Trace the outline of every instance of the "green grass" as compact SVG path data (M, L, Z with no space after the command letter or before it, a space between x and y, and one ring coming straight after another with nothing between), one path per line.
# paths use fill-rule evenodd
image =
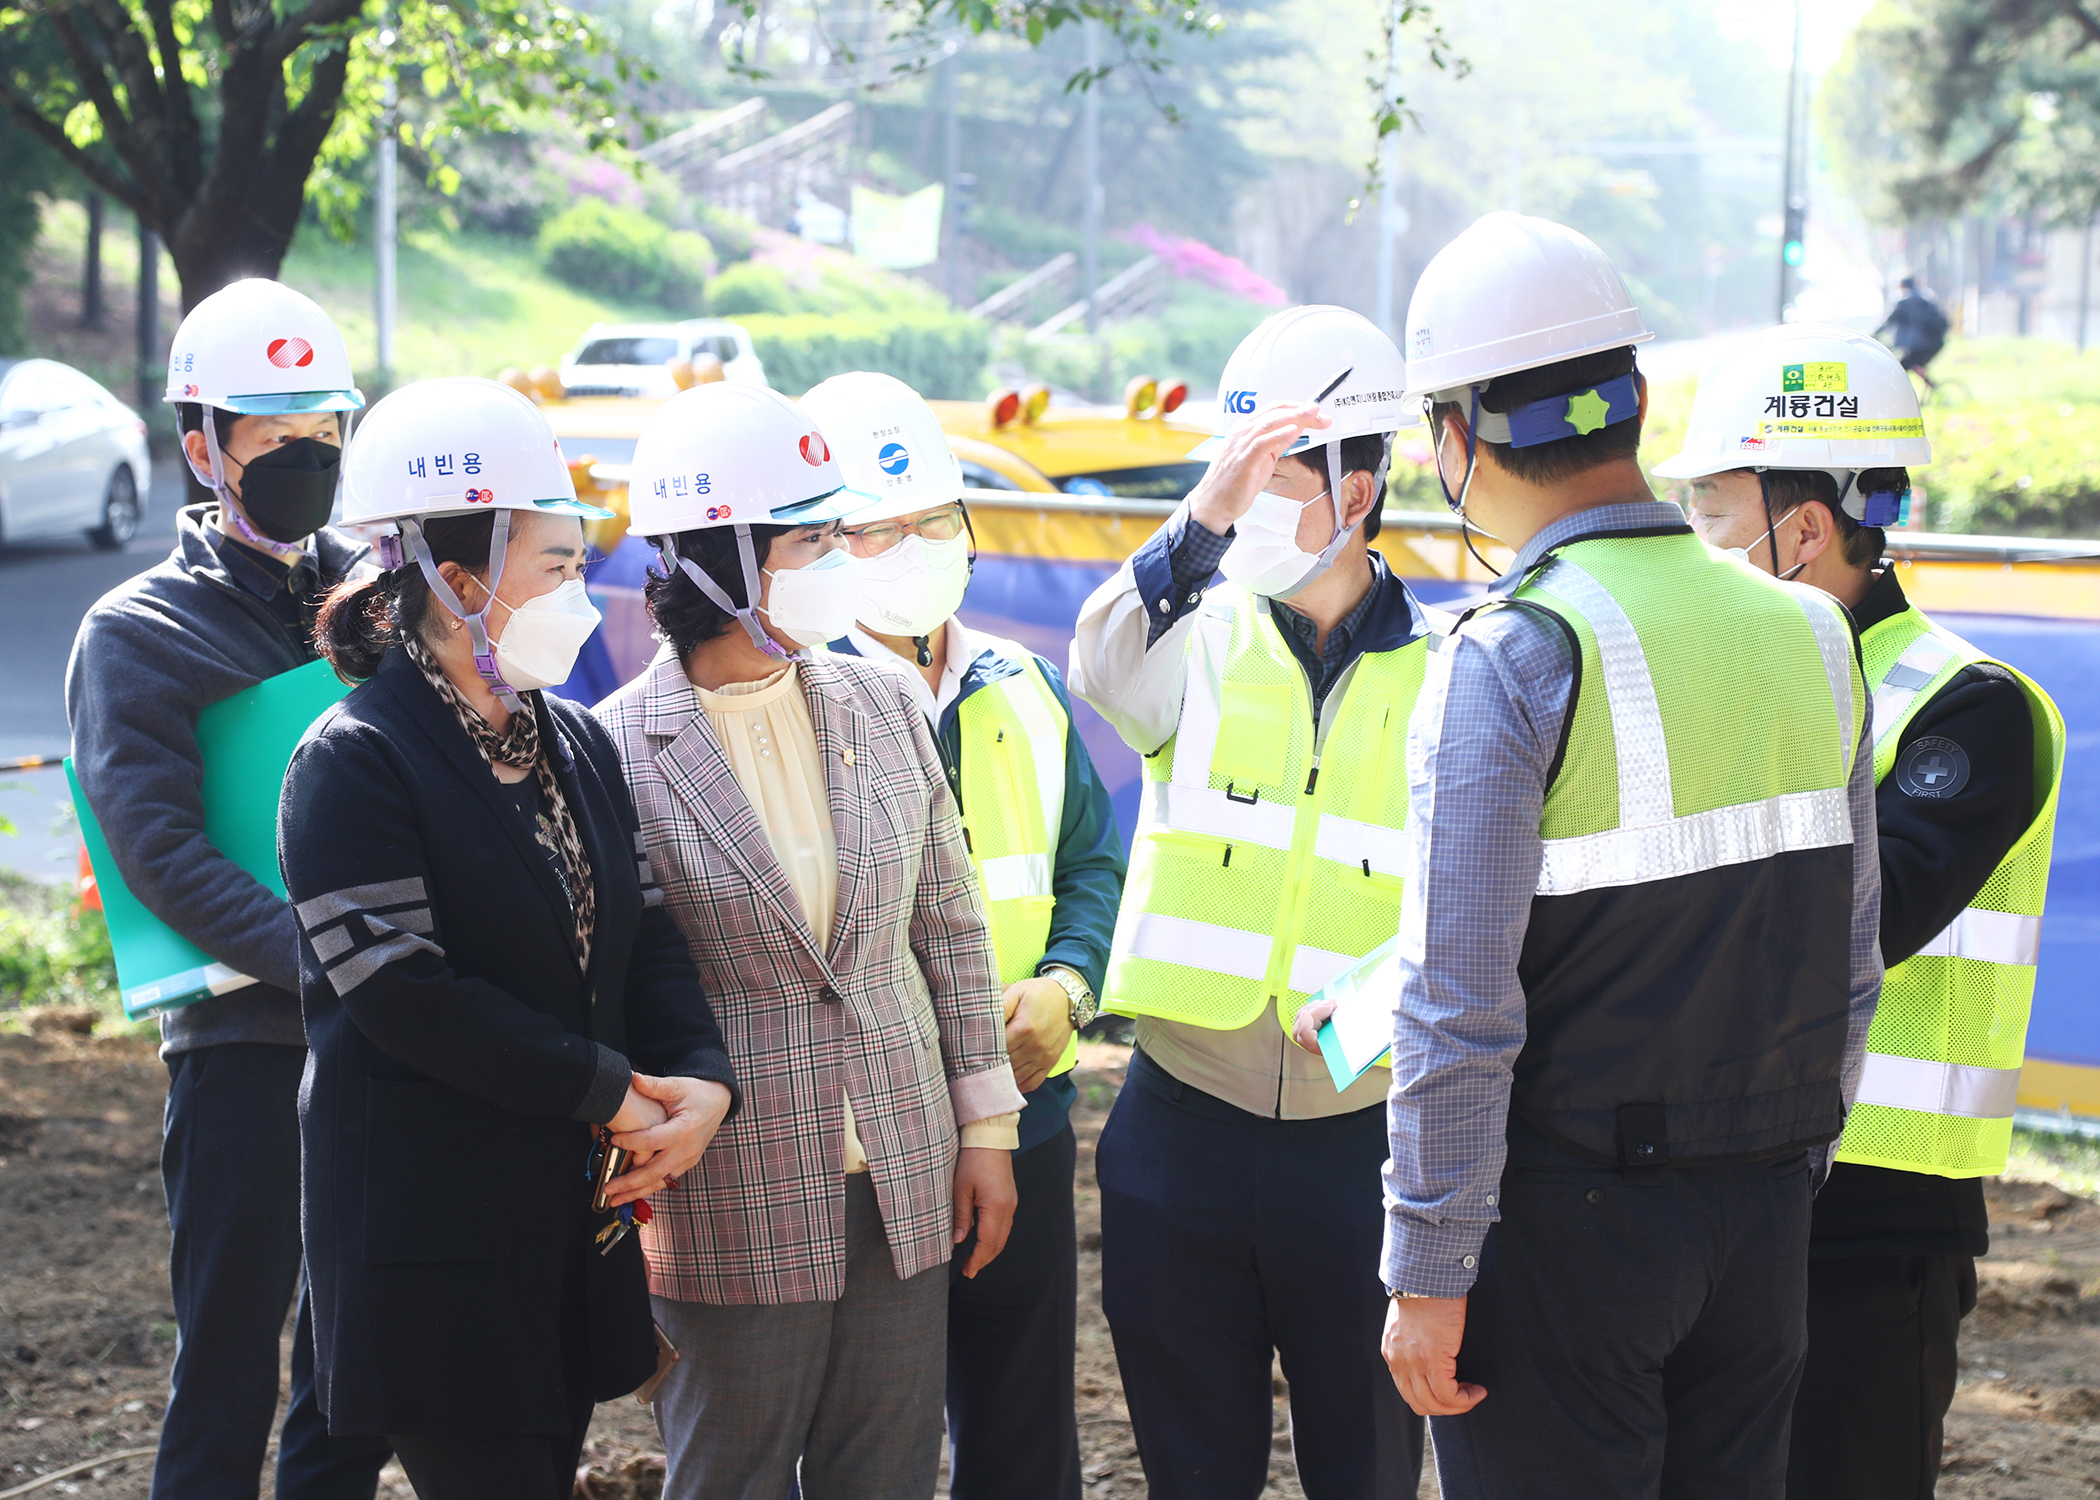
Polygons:
M2009 1163L2004 1176L2018 1180L2052 1183L2068 1192L2100 1201L2100 1141L2085 1137L2018 1129L2014 1130Z
M543 271L533 242L482 235L430 231L404 234L398 253L399 288L394 381L463 374L492 376L506 366L553 365L595 321L654 321L698 314L699 308L675 310L613 302L572 289ZM370 246L340 244L310 229L303 231L282 269L282 279L317 300L339 324L360 373L377 368Z
M115 968L107 928L99 911L79 911L70 887L0 870L0 1011L51 1004L90 1005L121 1021Z

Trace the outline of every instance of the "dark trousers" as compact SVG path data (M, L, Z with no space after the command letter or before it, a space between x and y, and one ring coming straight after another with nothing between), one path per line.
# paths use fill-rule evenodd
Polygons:
M1770 1162L1663 1171L1644 1181L1591 1166L1513 1125L1510 1160L1499 1191L1501 1220L1488 1231L1470 1298L1457 1378L1485 1386L1488 1395L1471 1413L1431 1419L1439 1477L1445 1500L1778 1500L1783 1495L1789 1419L1806 1346L1805 1307L1811 1171L1805 1152Z
M266 1044L224 1044L171 1055L162 1162L172 1235L170 1270L179 1341L151 1488L154 1500L254 1500L279 1395L281 1332L297 1291L299 1314L292 1355L290 1403L279 1446L276 1493L285 1500L371 1500L389 1449L377 1438L331 1438L315 1397L311 1324L301 1283L300 1174L297 1097L306 1055L301 1048Z
M1931 1500L1942 1457L1944 1418L1955 1392L1959 1324L1976 1303L1976 1263L1969 1255L1946 1253L1813 1258L1808 1269L1808 1359L1794 1408L1786 1493L1789 1500Z
M397 1434L390 1439L419 1500L570 1500L576 1489L577 1468L594 1409L586 1400L575 1411L571 1435L512 1435Z
M1254 1500L1266 1486L1271 1450L1273 1349L1290 1388L1292 1445L1300 1484L1308 1500L1411 1500L1418 1488L1423 1425L1402 1403L1379 1351L1386 1297L1378 1275L1384 1222L1379 1174L1387 1153L1383 1107L1317 1120L1281 1121L1252 1114L1178 1082L1141 1053L1133 1053L1127 1081L1098 1142L1097 1172L1102 1201L1103 1297L1141 1461L1153 1500Z
M1076 1138L1069 1122L1059 1133L1012 1157L1019 1202L1009 1239L1001 1255L970 1280L956 1274L949 1292L946 1401L953 1500L1078 1500L1081 1490L1074 1398L1076 1331L1077 1249L1074 1201Z

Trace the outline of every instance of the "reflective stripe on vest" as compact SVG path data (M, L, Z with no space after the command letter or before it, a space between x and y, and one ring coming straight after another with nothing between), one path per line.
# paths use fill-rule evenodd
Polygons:
M1997 1173L2005 1169L2035 975L2064 744L2062 719L2040 687L2015 671L2035 731L2035 817L1969 905L1914 955L1888 970L1868 1039L1868 1053L1859 1096L1838 1146L1839 1160L1957 1178ZM1862 643L1870 673L1880 674L1874 697L1877 783L1893 769L1903 731L1965 667L1992 659L1908 606L1865 632Z
M1676 816L1668 747L1653 679L1638 634L1619 602L1587 570L1561 556L1534 578L1538 587L1567 601L1583 614L1597 643L1617 760L1619 826L1585 835L1546 839L1537 892L1540 896L1567 895L1601 887L1645 883L1801 850L1852 842L1852 832L1843 776L1836 785ZM1844 623L1831 611L1796 593L1812 630L1836 709L1839 737L1834 749L1840 765L1849 769L1855 748L1852 647Z
M1043 958L1054 913L1054 864L1063 821L1068 718L1032 655L1014 642L994 641L995 647L1021 663L1021 670L979 687L957 704L962 817L986 903L988 924L1000 981L1003 986L1034 976ZM1076 1037L1051 1073L1070 1070L1077 1058Z
M1235 588L1221 586L1206 602L1189 637L1183 704L1174 737L1147 762L1130 870L1111 960L1106 1006L1121 1013L1161 1017L1215 1029L1236 1029L1255 1021L1272 1002L1286 1028L1306 996L1345 970L1395 931L1406 851L1405 727L1421 682L1427 642L1361 656L1326 701L1324 742L1302 669L1263 602Z
M1921 1060L1869 1051L1865 1058L1856 1104L1982 1119L2010 1118L2015 1110L2021 1068L1998 1069Z

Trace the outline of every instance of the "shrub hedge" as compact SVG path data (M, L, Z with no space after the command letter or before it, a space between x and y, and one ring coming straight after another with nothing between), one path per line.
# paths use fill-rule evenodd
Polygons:
M543 226L537 241L546 270L569 285L606 297L697 314L704 304L706 282L714 269L713 250L703 235L671 229L639 210L615 206L595 197L582 197Z
M916 312L754 315L738 319L749 331L772 384L781 391L799 394L834 374L863 369L890 373L932 399L970 399L984 394L990 330L982 321L950 312Z

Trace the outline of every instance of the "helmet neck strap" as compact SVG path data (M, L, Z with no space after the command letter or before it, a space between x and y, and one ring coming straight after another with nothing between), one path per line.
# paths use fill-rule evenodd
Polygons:
M405 551L412 556L430 589L468 629L476 672L502 705L514 714L523 710L521 694L502 678L487 631L488 618L496 599L508 543L511 511L506 508L494 511L489 553L488 602L478 611L469 611L460 597L442 575L424 535L419 518L405 517L398 521Z
M714 604L740 622L756 648L770 657L787 660L789 654L770 635L759 620L757 602L761 593L761 583L749 526L737 523L734 527L748 605L739 607L721 586L693 561L677 551L675 533L658 539L658 551L667 576L679 570Z

